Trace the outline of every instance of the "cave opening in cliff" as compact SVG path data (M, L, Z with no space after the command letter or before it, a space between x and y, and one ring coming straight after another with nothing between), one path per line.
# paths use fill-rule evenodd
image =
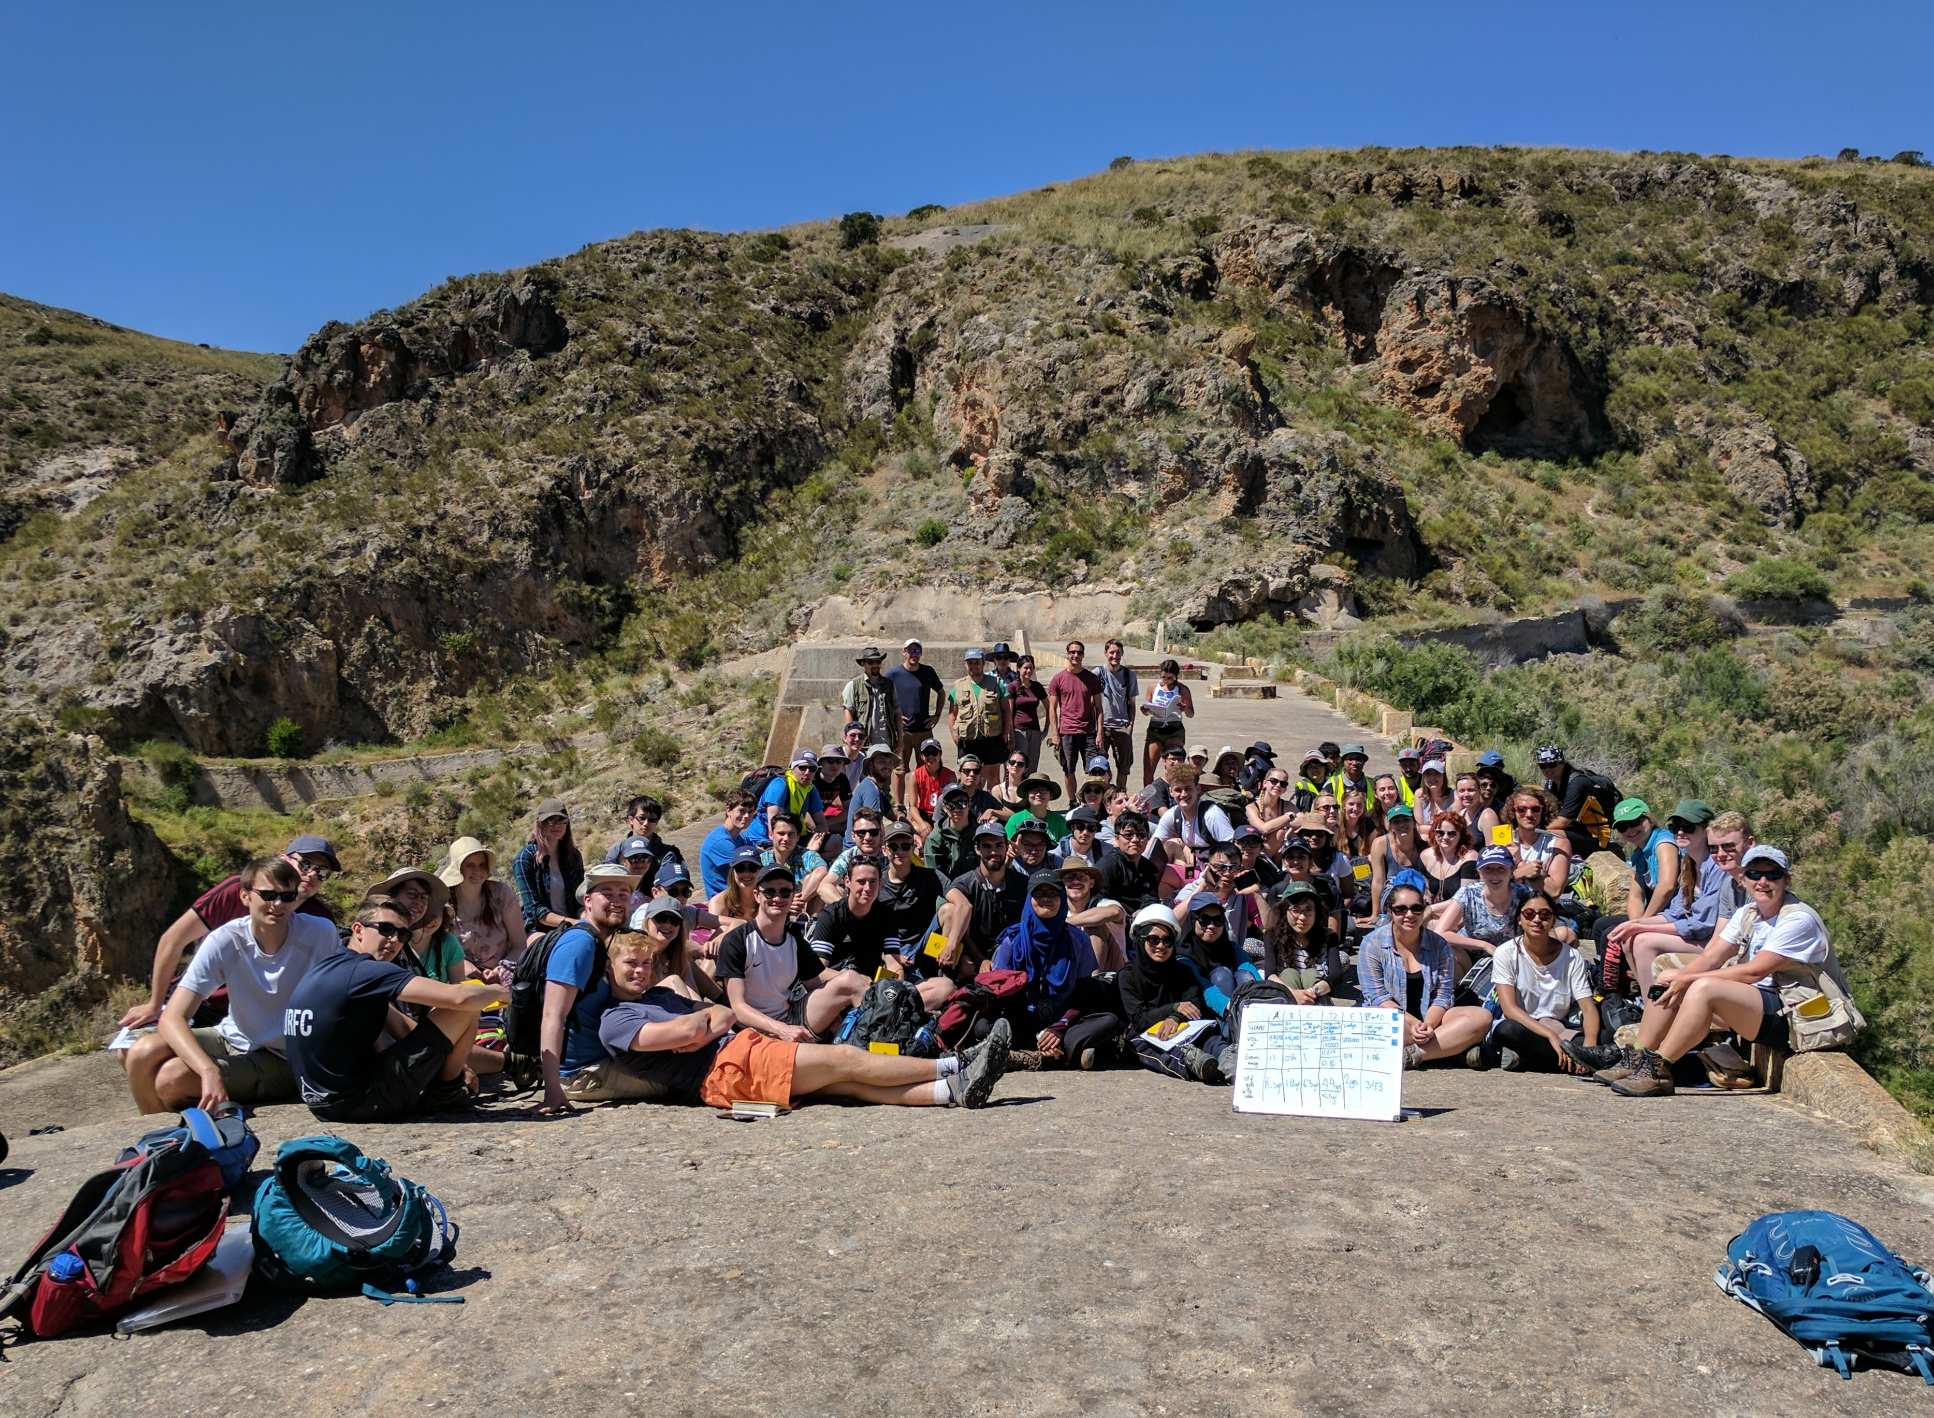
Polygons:
M1501 452L1511 452L1521 446L1530 424L1530 401L1516 384L1505 384L1497 393L1469 435L1468 444L1472 451L1479 452L1494 449Z

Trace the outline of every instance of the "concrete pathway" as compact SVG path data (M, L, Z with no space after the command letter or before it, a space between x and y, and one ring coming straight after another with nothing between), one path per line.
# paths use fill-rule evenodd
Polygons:
M1260 739L1275 748L1279 762L1294 771L1303 752L1328 739L1340 744L1361 743L1370 754L1368 773L1395 770L1394 745L1370 730L1356 724L1330 706L1284 684L1277 685L1276 699L1217 698L1210 692L1219 680L1219 667L1210 667L1212 678L1207 682L1191 682L1196 712L1189 726L1188 743L1205 745L1213 757L1225 743L1239 750Z

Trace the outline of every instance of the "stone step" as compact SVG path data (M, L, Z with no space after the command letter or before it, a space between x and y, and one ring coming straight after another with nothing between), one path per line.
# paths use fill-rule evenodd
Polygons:
M1277 686L1271 682L1224 682L1214 686L1210 691L1212 698L1277 699Z

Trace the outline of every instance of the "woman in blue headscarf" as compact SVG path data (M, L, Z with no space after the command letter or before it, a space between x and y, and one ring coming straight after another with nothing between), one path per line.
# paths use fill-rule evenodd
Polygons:
M1033 877L1020 922L1001 933L991 967L1024 971L1029 981L1023 997L1026 1028L1034 1030L1035 1044L1045 1064L1071 1064L1087 1070L1112 1060L1123 1025L1113 990L1095 979L1096 960L1086 932L1068 924L1066 893L1055 873L1043 872Z

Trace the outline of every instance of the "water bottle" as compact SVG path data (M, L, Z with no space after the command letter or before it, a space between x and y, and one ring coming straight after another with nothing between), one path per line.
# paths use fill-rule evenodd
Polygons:
M58 1283L72 1283L78 1281L85 1271L85 1264L78 1255L68 1250L57 1255L49 1262L47 1273L50 1279Z

